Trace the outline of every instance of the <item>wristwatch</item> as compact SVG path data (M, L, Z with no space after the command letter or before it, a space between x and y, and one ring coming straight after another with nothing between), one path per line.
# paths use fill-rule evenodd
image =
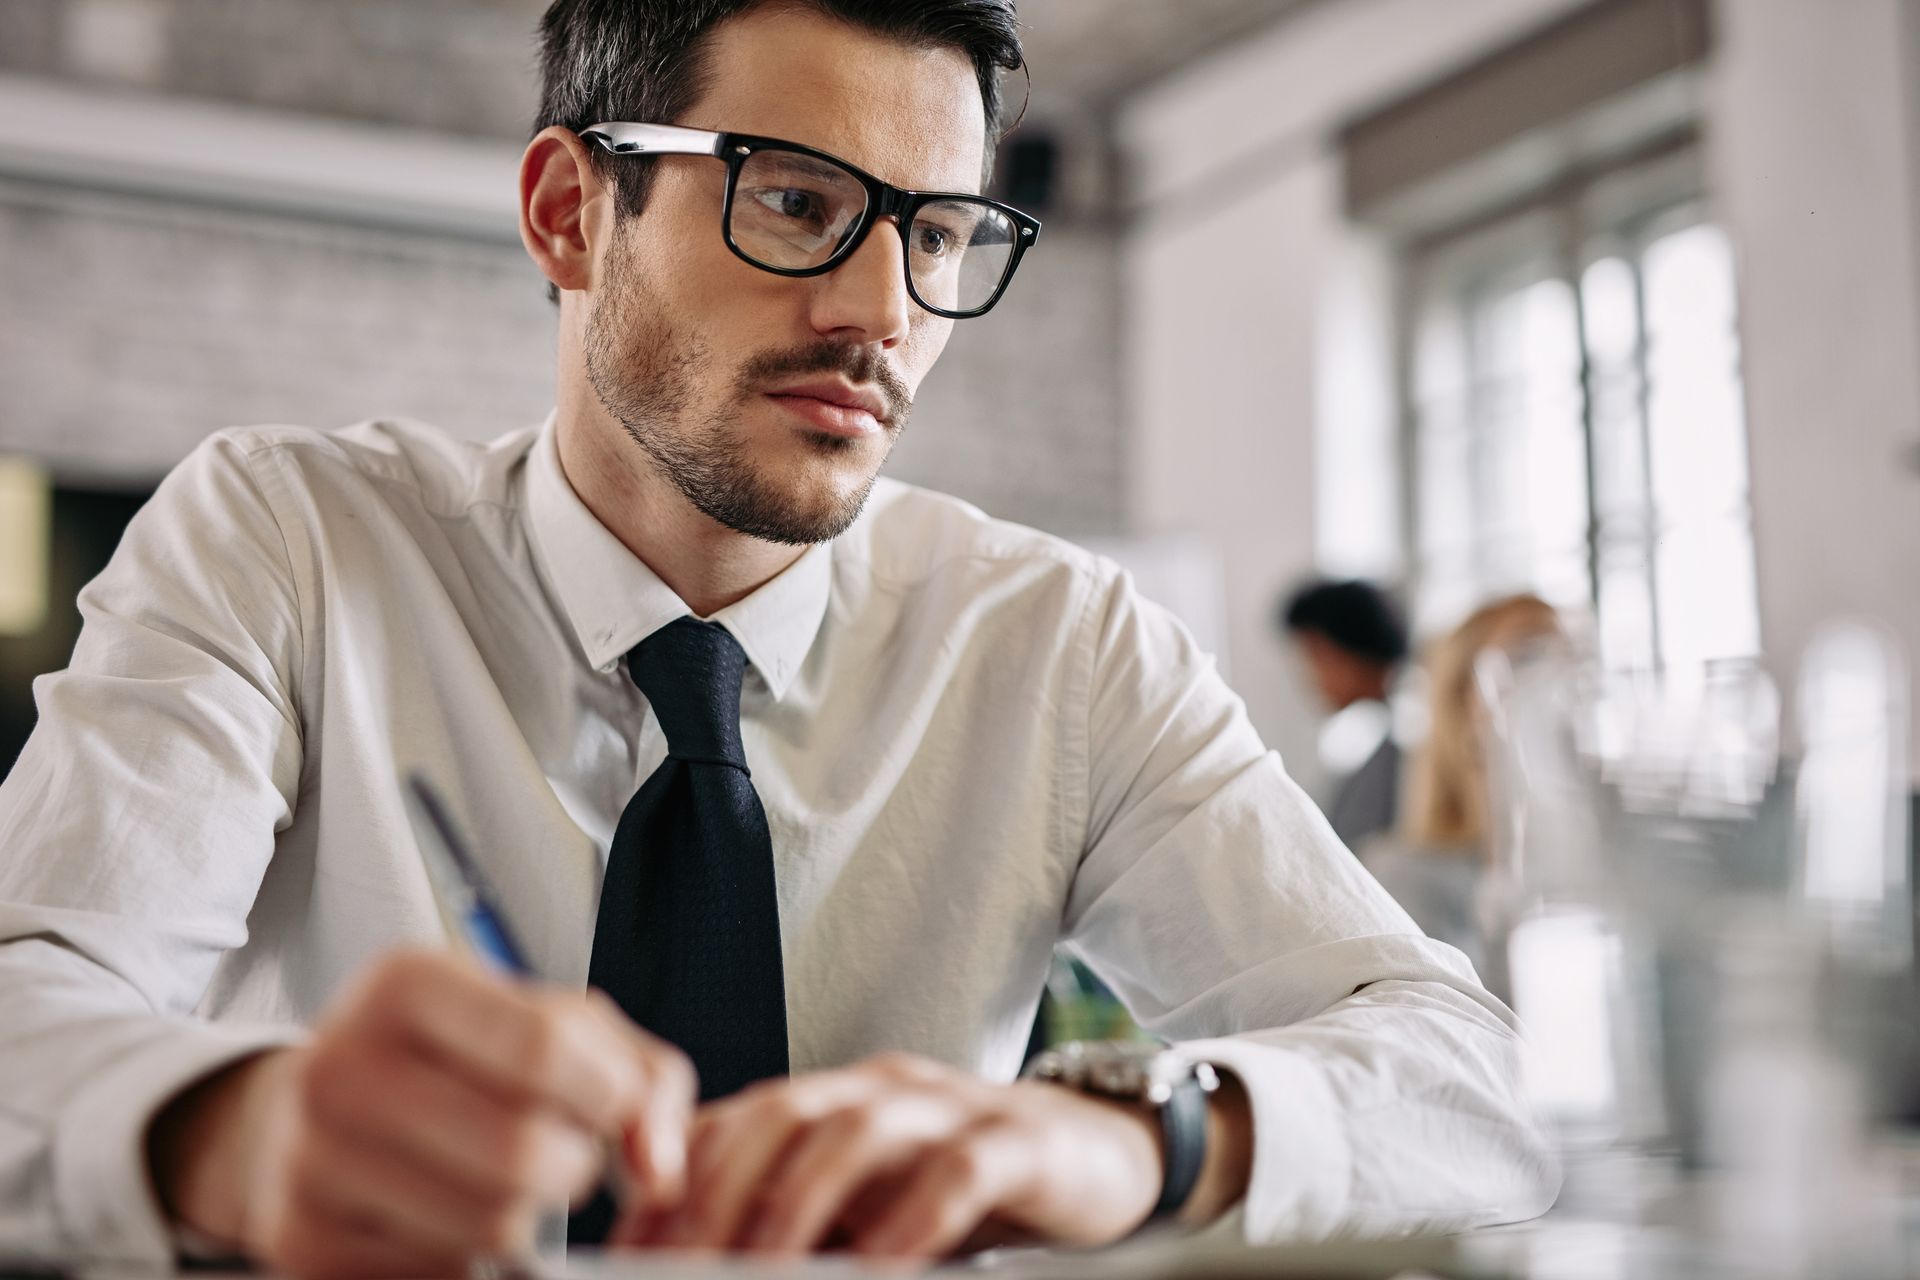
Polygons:
M1177 1214L1192 1192L1206 1160L1208 1096L1220 1086L1215 1068L1164 1045L1135 1041L1088 1041L1067 1043L1037 1055L1022 1074L1023 1078L1061 1085L1091 1095L1153 1108L1159 1116L1164 1142L1164 1175L1161 1197L1147 1221L1160 1222Z

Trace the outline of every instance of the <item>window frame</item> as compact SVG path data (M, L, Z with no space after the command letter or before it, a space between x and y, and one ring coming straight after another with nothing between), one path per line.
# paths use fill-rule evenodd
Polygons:
M1587 606L1597 620L1607 551L1631 544L1644 551L1651 660L1656 669L1665 666L1657 550L1666 527L1653 487L1652 423L1644 268L1646 249L1667 234L1713 221L1698 136L1689 130L1603 162L1573 169L1557 180L1469 219L1409 239L1400 246L1394 342L1402 551L1409 602L1417 629L1431 631L1458 621L1451 613L1435 618L1425 606L1433 561L1423 509L1423 425L1430 420L1434 402L1422 398L1418 369L1420 331L1437 298L1447 297L1463 327L1463 384L1455 389L1467 435L1473 501L1485 507L1488 461L1497 453L1475 437L1487 425L1485 367L1473 347L1483 299L1542 280L1559 279L1571 292L1578 351L1577 412L1582 441L1586 518L1583 534ZM1596 451L1596 371L1587 326L1586 270L1610 255L1626 260L1633 273L1635 332L1632 364L1643 503L1638 524L1624 529L1601 509ZM1476 521L1470 547L1473 578L1484 583L1491 541ZM1743 518L1752 545L1751 453L1741 501L1726 514ZM1732 376L1744 384L1738 344ZM1743 405L1740 431L1749 432Z

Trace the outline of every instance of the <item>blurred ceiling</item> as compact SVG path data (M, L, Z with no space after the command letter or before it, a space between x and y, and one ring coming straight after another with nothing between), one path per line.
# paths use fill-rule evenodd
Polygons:
M0 0L0 69L470 135L522 138L534 104L533 29L546 0ZM1321 0L1025 0L1020 9L1034 82L1035 115L1100 111L1128 90Z
M1320 0L1024 0L1019 6L1028 61L1034 77L1036 98L1102 108L1127 91L1165 75L1197 57L1256 32Z

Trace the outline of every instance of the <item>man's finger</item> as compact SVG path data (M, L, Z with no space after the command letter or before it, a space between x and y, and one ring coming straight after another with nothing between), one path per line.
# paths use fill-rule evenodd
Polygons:
M402 951L382 962L361 992L360 1011L401 1038L417 1044L505 1096L535 1100L568 1112L594 1131L614 1132L638 1103L642 1089L631 1042L624 1043L578 993L549 991L501 978L453 955Z
M766 1173L802 1124L847 1105L879 1087L871 1073L853 1068L766 1082L704 1108L696 1118L689 1146L688 1187L682 1211L669 1219L651 1243L684 1248L729 1248L736 1242L742 1222Z
M316 1120L329 1131L415 1159L443 1178L480 1196L546 1194L565 1200L586 1189L599 1168L598 1148L589 1134L559 1114L523 1103L510 1105L458 1073L445 1070L437 1061L394 1052L364 1054L316 1063L314 1084Z
M688 1146L698 1097L698 1081L690 1061L679 1051L640 1032L610 1000L595 1009L604 1018L616 1020L616 1034L630 1042L641 1080L637 1107L624 1119L618 1136L620 1157L624 1158L632 1192L656 1211L680 1205L686 1192Z
M995 1211L1013 1205L1026 1191L1034 1175L1032 1150L1014 1122L998 1118L965 1132L925 1162L906 1183L893 1203L853 1239L853 1251L872 1258L918 1259L943 1256L958 1247Z
M662 1209L647 1203L641 1198L621 1206L619 1214L609 1232L603 1247L607 1249L657 1247L665 1236L674 1208Z
M873 1179L902 1169L931 1144L956 1137L966 1122L968 1113L953 1099L940 1094L919 1091L896 1094L845 1108L814 1123L793 1143L761 1191L743 1242L750 1249L793 1255L817 1248L856 1194Z
M666 1222L656 1243L669 1247L719 1249L730 1247L756 1187L806 1118L790 1086L785 1083L758 1087L710 1108L697 1119L690 1143L687 1194L680 1211Z

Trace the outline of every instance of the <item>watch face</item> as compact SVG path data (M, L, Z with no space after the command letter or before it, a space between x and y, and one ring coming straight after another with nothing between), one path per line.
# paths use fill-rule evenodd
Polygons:
M1196 1075L1195 1063L1177 1051L1147 1042L1122 1041L1114 1042L1073 1042L1038 1058L1031 1074L1107 1097L1163 1103L1176 1086Z

